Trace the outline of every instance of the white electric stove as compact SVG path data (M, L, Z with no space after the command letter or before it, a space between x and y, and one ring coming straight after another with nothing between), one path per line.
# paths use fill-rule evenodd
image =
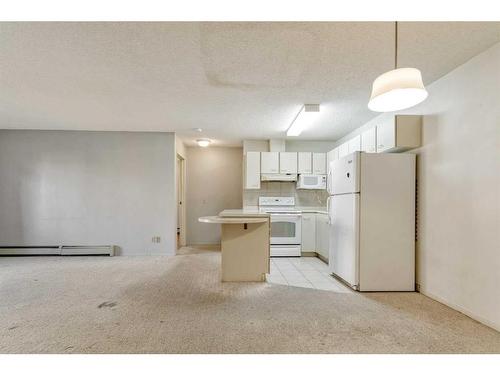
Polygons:
M295 209L295 197L259 197L259 210L263 212L270 213L271 230L270 247L270 253L271 257L280 257L301 256L301 212Z

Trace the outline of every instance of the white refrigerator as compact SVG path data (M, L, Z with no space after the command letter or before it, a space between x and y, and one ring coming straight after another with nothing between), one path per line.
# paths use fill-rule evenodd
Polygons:
M328 185L328 208L330 223L329 271L355 289L361 291L415 291L415 178L416 160L414 154L367 153L355 152L330 163Z

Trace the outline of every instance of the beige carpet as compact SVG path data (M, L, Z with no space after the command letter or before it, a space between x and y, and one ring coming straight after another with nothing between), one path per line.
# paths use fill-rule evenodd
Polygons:
M347 294L260 283L219 283L220 254L212 251L195 251L184 248L174 257L0 257L0 352L5 353L439 353L500 352L500 333L418 293L393 293Z

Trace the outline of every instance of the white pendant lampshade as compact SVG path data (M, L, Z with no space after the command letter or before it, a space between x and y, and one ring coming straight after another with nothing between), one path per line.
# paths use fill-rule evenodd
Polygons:
M398 68L385 73L376 78L373 84L371 97L368 106L370 110L378 112L390 112L409 108L425 100L428 95L423 83L421 73L418 69L412 68Z
M415 106L426 99L428 94L424 86L420 70L413 68L398 68L398 22L395 23L394 69L383 74L376 78L372 86L372 91L370 100L368 104L369 109L376 112L391 112L401 110Z

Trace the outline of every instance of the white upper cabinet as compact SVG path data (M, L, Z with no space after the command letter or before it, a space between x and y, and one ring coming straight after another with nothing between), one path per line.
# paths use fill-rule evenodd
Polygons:
M279 173L279 153L277 152L261 152L261 173L264 174L275 173Z
M346 143L341 144L338 149L339 149L339 158L341 158L349 154L349 147L348 142L344 142Z
M338 159L339 157L339 149L338 147L332 150L327 153L327 169L328 169L331 162Z
M376 126L376 146L377 152L392 152L403 151L418 147L421 145L421 116L415 115L399 115L395 116L392 116Z
M313 153L313 174L326 174L326 154L324 153Z
M297 172L297 152L279 152L279 173L287 173L296 174Z
M311 174L312 172L312 153L310 152L299 152L298 155L298 173L301 174Z
M348 141L348 152L349 154L357 151L361 151L361 135L359 135L355 137Z
M365 131L361 134L361 151L369 153L374 153L377 151L376 148L376 127L371 128Z
M388 151L395 148L396 140L396 136L395 121L389 120L376 126L377 132L377 146L376 148L377 152L383 152Z
M260 189L261 178L260 177L261 170L260 169L261 163L261 159L260 152L247 152L245 158L245 189Z

